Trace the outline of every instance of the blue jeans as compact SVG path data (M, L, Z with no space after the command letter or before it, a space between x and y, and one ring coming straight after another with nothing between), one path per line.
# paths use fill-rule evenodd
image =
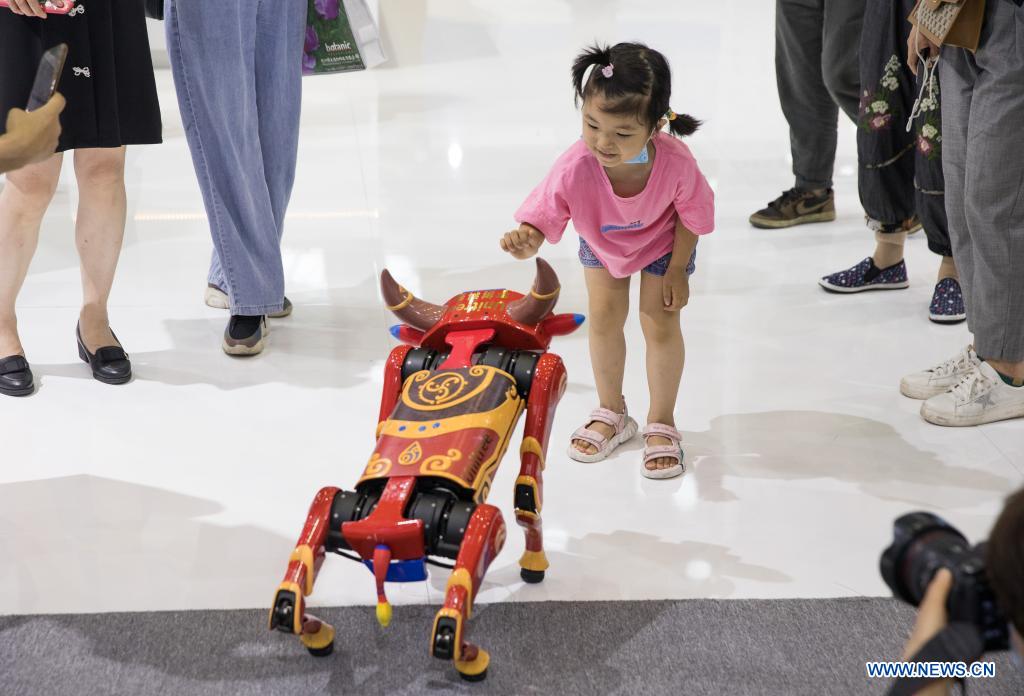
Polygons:
M284 295L284 276L280 245L285 215L295 176L301 97L301 64L307 8L307 0L166 0L165 14L168 50L185 130L210 225L214 249L207 280L229 294L232 314L259 315L281 311Z

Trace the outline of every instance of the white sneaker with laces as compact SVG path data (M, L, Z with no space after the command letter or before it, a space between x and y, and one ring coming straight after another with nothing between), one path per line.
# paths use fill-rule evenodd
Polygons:
M211 308L220 309L230 309L229 295L213 284L208 284L204 294L204 303ZM290 315L293 310L293 305L286 296L283 301L283 306L282 310L266 315L270 318L284 318Z
M204 303L211 308L222 309L230 309L230 303L228 295L219 288L209 283L204 294Z
M957 355L929 369L907 375L900 380L900 392L911 399L925 400L948 391L960 381L962 377L974 369L981 362L972 346L968 345Z
M944 426L972 426L1004 420L1024 417L1024 387L1014 387L1006 384L993 367L987 363L982 362L971 371L962 377L961 381L945 393L930 398L922 404L921 415L927 422Z

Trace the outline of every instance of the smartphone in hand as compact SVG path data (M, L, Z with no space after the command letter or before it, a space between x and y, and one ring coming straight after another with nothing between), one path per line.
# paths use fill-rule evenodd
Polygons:
M56 91L68 52L68 44L62 43L46 51L41 58L26 110L32 111L47 103Z

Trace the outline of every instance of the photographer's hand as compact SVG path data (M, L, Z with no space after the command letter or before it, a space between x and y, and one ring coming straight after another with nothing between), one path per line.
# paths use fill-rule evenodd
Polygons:
M947 602L953 583L953 575L948 569L942 568L937 573L929 585L919 606L915 625L904 649L903 660L911 660L924 646L931 639L948 624ZM949 696L951 680L941 680L917 692L917 696Z

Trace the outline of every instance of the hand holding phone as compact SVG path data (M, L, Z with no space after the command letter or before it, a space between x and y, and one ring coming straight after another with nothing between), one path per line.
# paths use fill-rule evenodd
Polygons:
M38 17L45 20L47 14L67 14L74 8L74 0L48 0L44 4L38 0L0 0L0 8L7 7L15 14Z
M41 58L26 109L28 111L34 111L48 102L55 93L63 70L68 51L68 44L61 43L46 51Z
M59 94L55 94L49 101L37 110L30 113L17 109L11 110L6 119L6 134L0 138L0 171L9 171L18 169L25 165L43 161L52 155L56 149L61 131L60 115L65 105L65 99Z

